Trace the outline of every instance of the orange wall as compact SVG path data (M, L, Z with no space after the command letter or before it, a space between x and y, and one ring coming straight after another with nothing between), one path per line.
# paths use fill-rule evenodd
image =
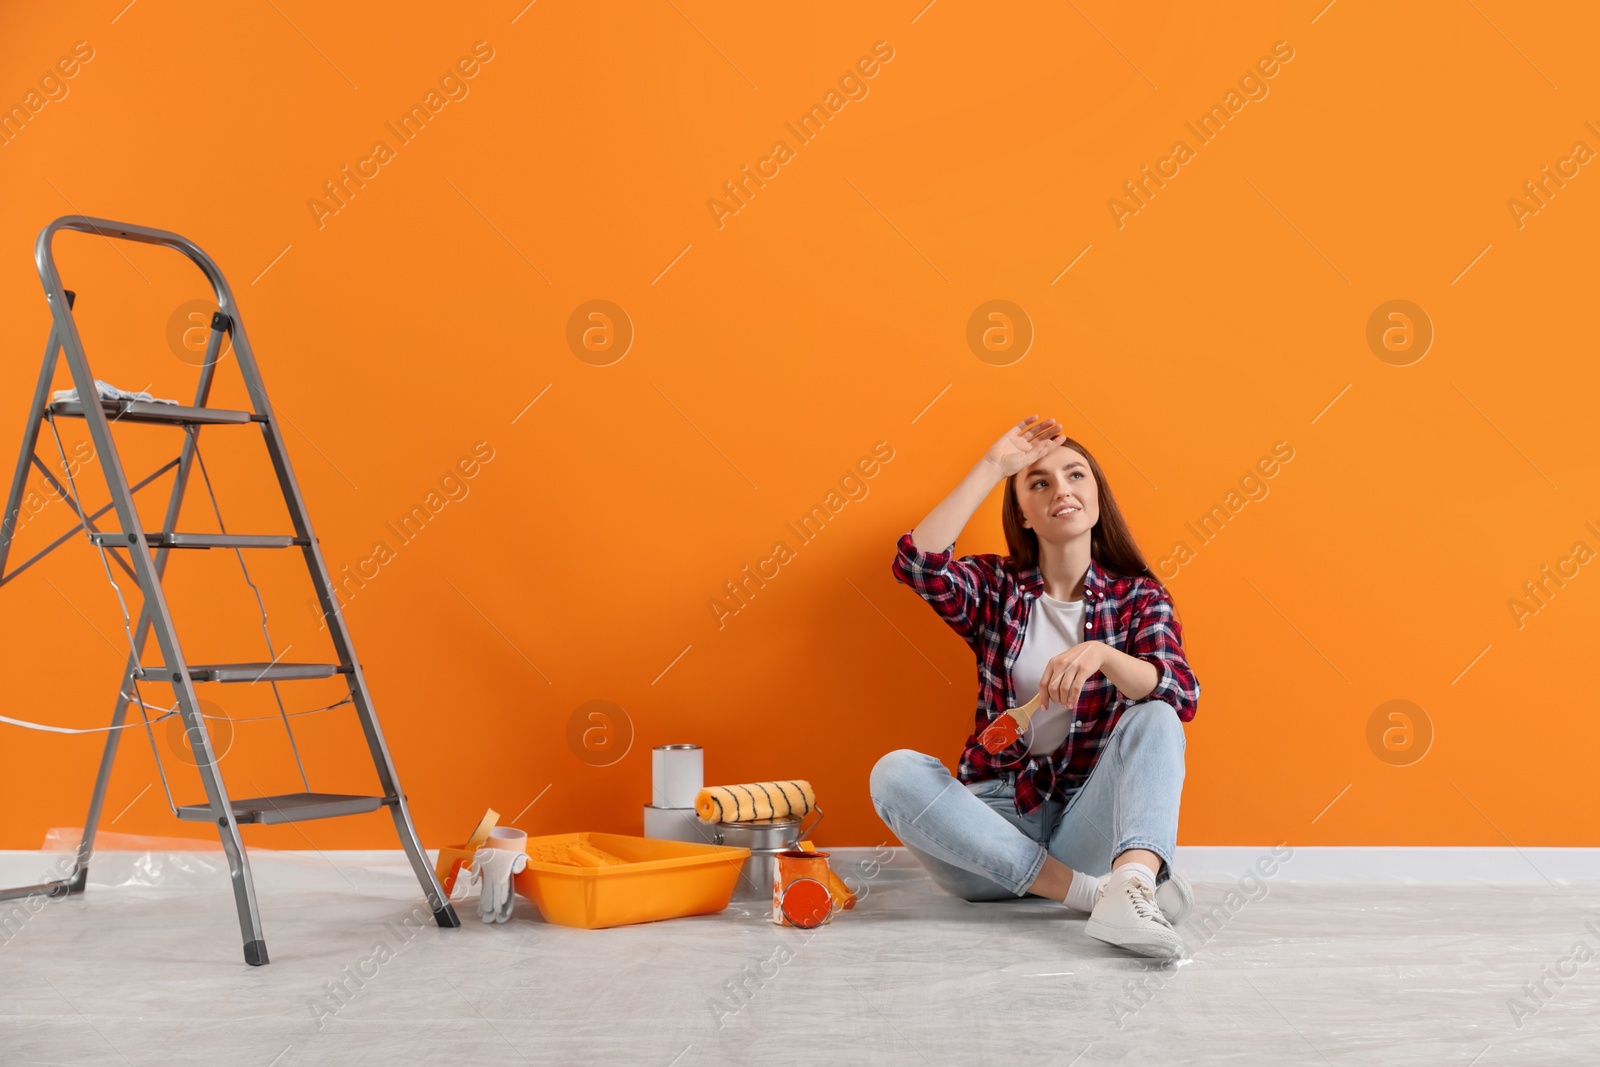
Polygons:
M809 777L829 814L819 839L835 846L883 841L865 786L878 755L904 745L954 758L972 719L972 655L888 569L894 545L1021 414L1052 414L1098 453L1146 551L1168 574L1204 694L1190 737L1181 840L1186 843L1600 845L1586 780L1568 762L1600 743L1591 665L1600 577L1569 556L1600 548L1600 479L1595 475L1592 257L1600 179L1568 157L1600 147L1590 13L1528 20L1510 3L1029 4L865 3L819 14L713 3L412 5L410 14L292 0L244 5L7 5L0 17L0 103L20 102L79 40L93 52L0 150L0 442L14 448L48 325L30 244L49 220L74 211L177 230L210 251L233 281L331 567L368 568L346 614L426 842L458 840L487 805L539 832L638 829L653 744L701 742L710 781ZM94 555L77 542L3 590L4 713L72 726L105 722L120 666L120 615ZM181 396L195 374L172 315L204 291L178 256L68 234L57 245L97 374ZM36 847L48 827L80 824L100 742L5 729L0 847ZM262 657L253 604L229 557L180 558L170 592L193 660ZM207 433L230 530L282 529L258 441ZM129 734L106 809L116 833L177 833L143 735ZM350 714L298 720L313 787L356 791L371 785ZM223 764L235 794L299 789L280 726L243 724ZM292 558L257 561L279 647L311 660L326 654ZM635 334L623 359L579 359L566 340L573 310L599 298L623 307ZM387 820L377 816L250 834L277 847L393 847ZM968 348L968 317L994 298L1020 306L1035 336L1023 359ZM1367 344L1369 318L1396 298L1421 307L1436 335L1421 360ZM1369 737L1369 721L1391 699L1414 702L1432 728L1431 748L1407 766ZM888 458L810 545L786 530L877 448ZM887 59L809 144L786 129L877 47ZM568 741L587 701L612 701L632 744L615 763ZM409 144L387 129L480 42L482 61ZM492 454L412 542L389 531L476 447ZM710 602L785 539L795 554L743 609L719 622ZM382 139L393 153L337 211L307 204ZM737 213L707 204L783 140L790 155ZM1576 575L1521 619L1508 604L1548 564ZM961 552L1002 550L996 493L960 541ZM1228 495L1280 441L1293 451L1256 500ZM130 471L158 463L171 431L127 429ZM1241 86L1225 130L1204 144L1187 127ZM1509 205L1547 164L1570 175L1552 198ZM235 717L271 714L264 693L208 692ZM59 503L22 529L25 553L65 526ZM1186 525L1230 503L1239 512L1205 545ZM1147 165L1170 176L1142 206L1122 190ZM291 710L327 702L329 688L284 687ZM191 769L171 767L181 802L200 798Z

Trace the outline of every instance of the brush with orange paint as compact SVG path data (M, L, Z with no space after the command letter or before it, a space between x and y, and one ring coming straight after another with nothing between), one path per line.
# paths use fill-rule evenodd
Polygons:
M989 753L996 754L1009 747L1017 741L1041 706L1041 695L1036 693L1033 699L1020 707L1007 710L990 723L979 736L979 742Z

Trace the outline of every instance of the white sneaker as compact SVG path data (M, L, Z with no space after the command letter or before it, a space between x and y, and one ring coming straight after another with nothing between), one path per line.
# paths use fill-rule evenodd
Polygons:
M1190 884L1180 872L1172 871L1167 881L1163 882L1155 891L1155 900L1163 915L1172 926L1176 927L1189 915L1193 905L1193 892ZM1097 903L1111 877L1108 873L1098 878L1095 896Z
M1174 959L1182 955L1184 943L1156 901L1156 893L1137 878L1127 878L1116 889L1104 888L1085 926L1086 933L1101 941L1121 947L1139 955Z

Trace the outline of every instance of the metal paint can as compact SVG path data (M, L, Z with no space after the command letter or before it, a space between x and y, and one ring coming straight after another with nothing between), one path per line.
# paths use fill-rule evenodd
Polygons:
M825 924L831 920L833 901L828 885L828 853L801 851L797 849L777 853L772 885L772 921L776 924L810 929Z
M752 901L765 902L771 898L776 856L781 852L797 848L800 841L814 829L821 819L821 809L814 809L808 822L794 815L779 819L739 822L722 822L709 825L713 832L709 843L750 849L750 856L746 859L732 897L736 901Z
M745 861L731 898L736 901L763 901L770 898L775 859L779 852L796 848L801 837L801 820L795 816L768 821L712 823L713 837L710 843L750 849L750 855Z

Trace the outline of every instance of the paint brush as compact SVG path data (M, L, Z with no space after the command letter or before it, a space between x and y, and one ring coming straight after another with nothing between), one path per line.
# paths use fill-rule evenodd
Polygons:
M1017 708L1009 709L990 723L979 737L980 744L991 754L998 753L1018 740L1041 705L1041 696L1036 693L1032 700Z

